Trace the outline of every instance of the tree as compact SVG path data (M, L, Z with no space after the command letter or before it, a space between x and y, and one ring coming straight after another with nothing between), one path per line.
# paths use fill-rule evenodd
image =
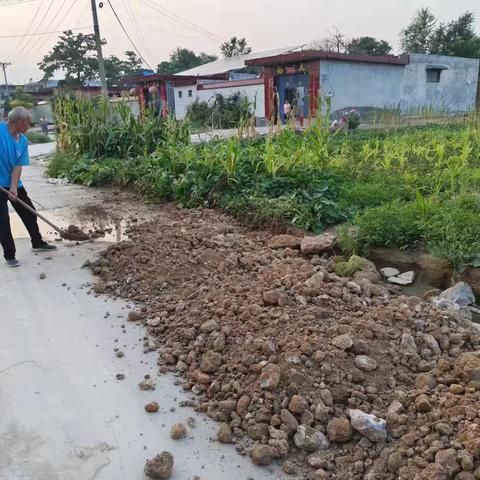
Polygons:
M44 79L48 79L52 77L57 69L65 71L65 83L71 85L83 85L85 81L96 78L98 68L95 53L95 40L93 34L84 35L83 33L75 34L70 30L66 30L57 43L38 65L40 69L44 72Z
M429 8L422 8L416 12L416 13L407 27L401 31L400 37L402 50L405 52L414 53L428 53L432 36L435 31L437 22L434 16L431 12Z
M469 12L464 13L455 20L445 23L438 24L437 20L428 8L423 8L416 13L409 26L401 31L401 44L403 51L414 53L425 53L458 56L463 57L480 58L480 38L476 33L474 29L475 17L473 13Z
M457 19L446 24L440 24L430 39L430 53L463 57L476 58L480 58L480 38L475 32L474 28L475 18L474 14L470 12L466 12Z
M328 36L321 39L312 41L310 45L311 48L325 52L346 53L347 49L348 42L345 36L341 31L340 27L337 26L329 32Z
M107 84L110 86L118 85L121 79L126 76L134 74L140 70L142 66L142 61L133 51L126 51L125 54L128 60L122 60L113 54L105 59L105 65Z
M31 110L34 104L34 100L33 95L29 94L24 91L23 87L17 86L14 94L12 99L7 107L11 109L21 106Z
M378 40L372 37L368 36L362 36L364 37L355 38L349 41L346 46L347 53L361 55L359 54L379 56L380 55L386 55L391 54L392 48L388 42L384 40Z
M248 54L252 52L252 47L248 46L245 38L238 38L234 35L230 40L225 42L221 44L220 49L224 57L230 57Z
M157 68L157 72L161 74L174 74L217 60L217 56L204 53L196 54L191 50L184 48L178 48L170 54L170 60L161 62Z

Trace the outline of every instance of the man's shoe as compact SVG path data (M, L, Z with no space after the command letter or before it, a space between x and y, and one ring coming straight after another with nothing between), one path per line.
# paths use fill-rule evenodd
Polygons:
M19 261L17 259L13 258L14 259L6 259L6 262L7 266L12 268L19 267L21 265Z
M32 251L35 252L40 252L57 250L57 248L55 245L51 245L46 242L44 242L38 246L32 248Z

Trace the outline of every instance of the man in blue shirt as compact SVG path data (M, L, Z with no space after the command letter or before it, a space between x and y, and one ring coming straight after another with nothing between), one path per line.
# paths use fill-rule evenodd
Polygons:
M33 251L46 251L55 250L56 246L50 245L43 240L38 227L36 216L16 202L17 198L22 200L30 206L34 208L20 179L23 166L29 165L28 140L23 134L27 131L30 125L30 112L23 107L16 107L8 114L8 123L0 123L0 186L10 191L8 196L0 191L0 242L3 248L5 261L9 267L17 267L21 265L16 258L16 250L10 226L10 221L8 209L8 199L27 229L31 238Z

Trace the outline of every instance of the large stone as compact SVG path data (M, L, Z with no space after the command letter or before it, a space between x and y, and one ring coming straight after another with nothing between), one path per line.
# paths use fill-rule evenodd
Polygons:
M450 448L438 451L435 456L435 462L443 466L447 472L450 478L461 469L457 460L457 454L456 449Z
M432 375L424 373L421 373L416 377L415 382L415 388L419 390L427 389L428 390L432 390L437 386L437 382L436 380Z
M329 233L325 233L317 236L307 236L302 239L300 245L301 252L305 254L309 254L322 253L329 250L333 247L335 240L335 235Z
M346 350L352 347L353 345L353 340L351 336L347 334L343 334L343 335L336 336L332 341L332 345L333 345L341 350Z
M480 381L480 351L475 352L467 352L460 355L456 360L454 364L454 374L465 382L467 383L472 381L476 382Z
M294 442L297 447L311 453L320 450L325 450L329 448L329 442L326 436L321 432L311 427L300 425L297 430L297 432L294 436Z
M205 333L210 333L219 329L219 326L217 322L213 319L206 321L200 326L200 330Z
M264 367L260 376L259 382L262 389L269 390L274 390L279 384L281 376L281 371L279 366L275 364L269 364Z
M236 413L241 417L243 417L246 413L251 401L250 397L246 395L243 395L238 401L236 407Z
M400 271L398 269L389 267L387 267L380 269L380 271L381 275L385 278L395 277L399 275L400 273Z
M185 426L181 423L177 423L177 424L172 425L170 434L172 439L177 440L181 439L185 437L187 432Z
M270 248L275 249L285 248L298 249L300 248L301 238L293 235L283 234L272 237L267 244Z
M466 282L460 282L455 285L444 291L440 294L440 298L442 298L455 303L462 307L471 305L475 303L475 296L471 288Z
M274 306L278 305L278 303L280 296L280 292L279 292L275 290L270 290L272 291L265 291L263 294L263 300L265 304L266 305L270 305Z
M308 402L300 395L293 395L289 403L289 410L294 414L302 414L308 407Z
M155 479L166 480L170 478L171 476L174 463L174 459L173 455L169 452L162 452L161 454L150 460L147 460L144 471L145 475L151 478Z
M373 371L377 369L377 364L375 360L365 355L357 355L354 362L357 367L361 370L368 371Z
M203 355L201 360L200 367L201 371L205 373L212 373L217 372L222 364L222 357L218 352L209 351Z
M250 451L250 456L252 460L256 465L263 466L267 466L271 464L273 460L277 455L277 450L273 447L269 445L255 445Z
M223 443L228 444L232 442L232 432L229 425L225 423L222 423L220 427L217 434L217 440L221 443Z
M330 441L338 443L348 442L351 438L353 434L353 431L349 420L345 418L333 418L327 425L327 434Z
M373 442L384 442L387 438L386 421L377 417L372 414L367 414L358 409L353 409L348 411L353 429L368 439Z
M291 433L296 432L298 428L298 422L296 418L294 417L290 411L286 409L282 409L280 414L281 420L286 426Z
M414 337L410 334L406 333L403 333L400 345L401 349L401 353L408 357L410 356L414 356L418 354L417 347Z
M415 398L415 405L418 413L424 413L429 412L432 408L432 406L430 400L428 396L424 394L422 394Z

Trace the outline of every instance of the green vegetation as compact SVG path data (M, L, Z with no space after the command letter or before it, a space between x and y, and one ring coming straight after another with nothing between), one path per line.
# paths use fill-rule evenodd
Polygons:
M164 120L147 115L143 121L137 121L125 106L120 104L109 111L105 105L61 99L56 105L59 149L61 153L51 161L49 172L86 185L116 185L135 189L151 201L174 201L185 207L219 207L254 226L291 223L299 227L319 232L329 225L344 224L340 231L340 240L347 250L360 253L373 246L390 246L404 249L422 245L435 254L449 259L456 268L480 262L480 125L475 116L460 124L431 125L413 128L328 133L328 122L321 118L313 119L312 126L300 135L289 127L265 138L246 140L237 137L198 145L191 144L187 124L170 119Z
M47 143L52 141L48 136L42 133L29 130L25 134L30 143L36 144L39 143Z

